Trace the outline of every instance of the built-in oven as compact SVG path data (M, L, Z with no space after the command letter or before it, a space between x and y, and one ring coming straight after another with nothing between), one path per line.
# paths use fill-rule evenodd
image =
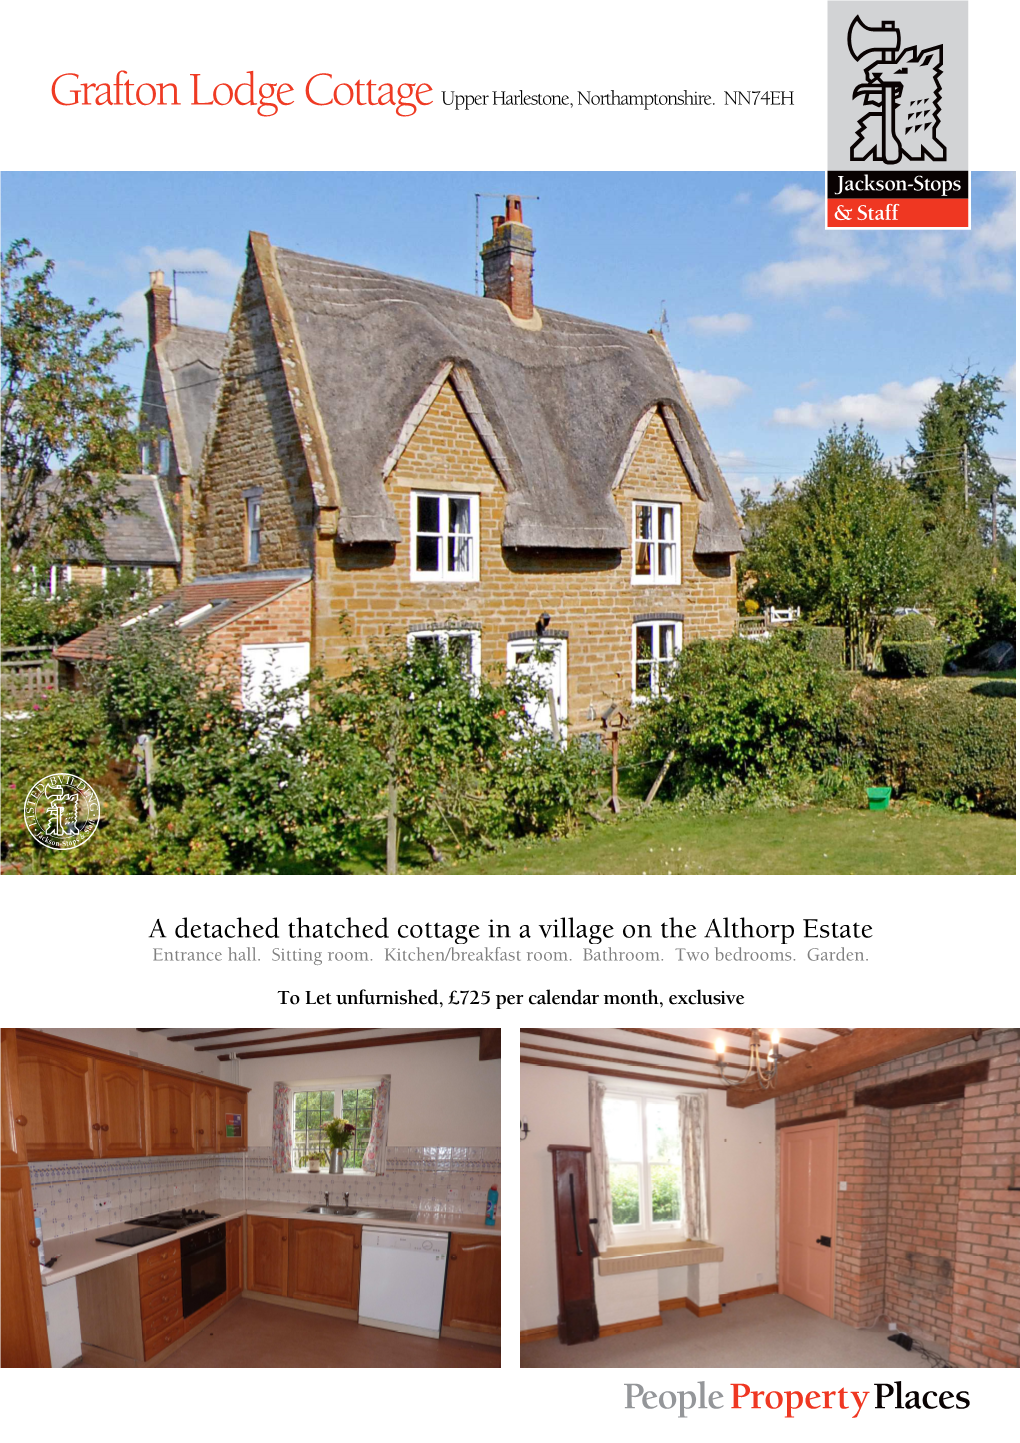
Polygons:
M183 1316L189 1317L226 1291L226 1227L222 1224L181 1238L180 1242L182 1273Z

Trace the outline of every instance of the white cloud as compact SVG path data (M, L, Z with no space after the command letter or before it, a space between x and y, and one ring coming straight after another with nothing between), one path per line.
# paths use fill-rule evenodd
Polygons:
M770 205L775 209L784 214L796 214L811 210L818 205L822 197L817 193L795 184L791 184L785 187L772 198Z
M819 381L815 378L799 384L798 385L797 389L803 392L815 389L819 385Z
M707 409L728 407L739 398L750 391L750 387L736 378L723 375L715 375L703 370L693 371L678 366L679 374L686 390L696 408Z
M1016 363L1014 362L1002 379L1002 384L1000 389L1003 394L1016 394Z
M164 270L167 283L171 284L173 271L201 271L206 273L198 283L201 289L232 297L242 270L240 262L208 247L160 249L154 246L143 246L140 254L126 258L128 267L133 273L158 269ZM187 284L194 286L197 279L191 278Z
M231 303L218 297L197 294L179 283L177 290L177 314L181 325L217 330L226 330L229 324L232 308ZM114 308L122 315L122 324L126 334L147 341L147 307L144 290L135 290Z
M735 205L746 205L750 203L752 198L751 192L745 190L735 194L731 203Z
M734 335L743 333L750 329L753 323L751 316L744 313L731 312L717 315L691 316L687 318L687 322L694 331L704 335Z
M882 385L877 392L846 395L830 401L803 402L794 407L779 407L773 413L773 421L782 425L792 425L817 430L836 424L848 423L855 426L860 420L868 427L880 430L909 430L915 426L926 403L931 399L940 383L938 377L929 377L907 385L894 381Z
M799 296L809 291L827 287L852 285L875 276L887 267L888 263L883 257L866 255L851 249L847 254L821 253L790 261L770 263L749 278L752 289L780 298Z

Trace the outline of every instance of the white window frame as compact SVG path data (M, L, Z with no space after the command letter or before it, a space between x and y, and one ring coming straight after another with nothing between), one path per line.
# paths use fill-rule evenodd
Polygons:
M256 566L261 558L262 513L261 515L262 489L247 490L243 495L245 507L245 566Z
M527 648L533 653L536 649L548 651L551 656L550 664L554 669L552 689L557 701L557 721L562 742L566 741L568 730L568 639L564 636L544 636L512 639L507 642L507 674L524 660L519 654L522 649ZM529 715L538 727L551 732L551 715L547 720L544 714L548 711L546 703L532 701L529 705Z
M613 1223L613 1231L617 1239L634 1240L639 1237L660 1236L664 1233L678 1233L682 1227L679 1221L652 1221L652 1206L651 1160L648 1155L647 1103L673 1103L679 1113L677 1093L658 1093L618 1089L606 1090L604 1101L619 1100L638 1103L640 1107L642 1147L642 1159L616 1158L607 1154L607 1164L637 1162L639 1178L639 1221L632 1224ZM679 1114L677 1124L679 1132Z
M679 501L648 500L633 500L631 537L632 547L632 584L638 586L678 585L681 580L681 557L680 553L682 514L682 507ZM651 508L651 539L639 538L637 520L639 508ZM641 543L650 546L651 571L649 575L639 575L637 570L638 548ZM660 514L667 512L673 515L673 533L671 542L658 539ZM671 573L662 569L662 560L665 547L672 547L673 568Z
M632 698L635 705L645 704L662 694L664 675L679 657L683 644L683 623L681 619L666 618L657 620L635 621L632 627ZM641 691L638 686L638 631L650 627L653 631L654 644L652 657L642 659L646 664L650 662L650 674L651 686L648 692ZM661 645L660 628L672 627L674 635L672 656L664 657L659 654Z
M481 634L477 628L463 627L423 627L410 630L407 634L407 644L409 656L413 651L414 645L420 639L431 638L436 640L441 652L447 653L451 638L467 637L470 641L469 674L475 681L481 678Z
M479 581L479 497L478 493L417 490L410 494L410 573L413 580L429 583L461 584ZM451 570L448 561L448 545L450 538L459 534L450 530L449 522L449 505L451 501L467 502L469 509L469 567L464 570ZM437 536L439 540L438 552L439 569L435 571L417 569L418 535ZM420 532L418 526L418 502L435 498L440 504L440 528L438 532Z
M302 1154L297 1142L296 1112L298 1093L324 1092L341 1093L347 1091L373 1090L377 1092L384 1080L380 1075L368 1078L362 1078L292 1083L287 1084L290 1089L290 1121L292 1145L291 1172L303 1175L310 1175L307 1167L301 1167L297 1160ZM369 1176L362 1168L346 1167L343 1176ZM330 1175L323 1170L321 1176L341 1176Z

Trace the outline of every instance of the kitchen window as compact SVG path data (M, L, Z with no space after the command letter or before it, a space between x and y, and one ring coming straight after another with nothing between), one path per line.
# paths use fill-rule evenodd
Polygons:
M300 1159L316 1152L328 1153L329 1145L324 1131L326 1123L337 1117L353 1123L356 1129L347 1166L349 1170L361 1169L365 1148L369 1139L376 1093L376 1086L354 1083L349 1085L342 1084L302 1090L295 1089L293 1093L292 1144L292 1170L307 1171L300 1163Z
M444 655L451 655L458 660L464 674L474 678L481 677L481 665L480 633L474 629L422 629L408 633L408 649L412 653L419 648L426 650L435 650Z
M614 1233L647 1232L678 1226L681 1220L681 1152L677 1097L627 1094L612 1094L607 1091L603 1104L603 1118L612 1202L612 1221Z
M478 497L474 495L415 492L411 499L411 523L412 539L411 574L414 579L433 581L469 582L478 580Z
M633 655L634 659L633 690L635 703L650 700L665 692L669 677L682 644L682 621L678 619L656 619L637 622L633 628Z
M639 501L633 505L633 555L632 582L637 585L660 584L671 584L679 581L678 543L680 532L680 504Z

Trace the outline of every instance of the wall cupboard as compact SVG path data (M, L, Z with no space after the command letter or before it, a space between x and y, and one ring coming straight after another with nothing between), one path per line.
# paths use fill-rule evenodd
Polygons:
M30 1162L183 1155L237 1151L247 1148L247 1090L174 1069L153 1067L116 1053L86 1047L38 1032L16 1029L16 1075L20 1124L5 1106L3 1122L3 1157ZM6 1050L2 1065L11 1068Z

